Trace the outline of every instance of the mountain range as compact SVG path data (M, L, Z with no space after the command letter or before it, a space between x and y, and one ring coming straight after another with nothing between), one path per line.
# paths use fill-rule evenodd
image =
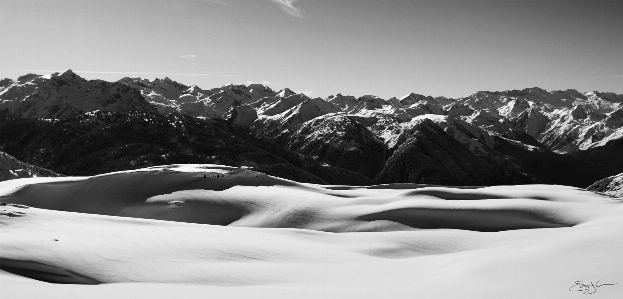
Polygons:
M47 75L26 74L15 80L0 80L0 150L22 161L68 175L88 175L167 164L188 163L212 163L255 168L264 173L303 182L356 185L394 183L412 183L448 185L562 184L584 188L599 180L623 172L623 95L606 92L547 91L538 87L504 91L480 91L463 98L432 97L412 93L400 98L383 99L372 95L357 97L339 94L323 98L312 98L286 88L278 91L260 84L230 85L209 89L185 85L167 78L159 79L124 78L115 82L87 80L70 71Z

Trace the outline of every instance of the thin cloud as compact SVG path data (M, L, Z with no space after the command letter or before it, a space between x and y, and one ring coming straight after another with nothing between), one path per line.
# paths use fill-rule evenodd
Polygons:
M623 78L623 75L616 75L614 76L612 77L614 78Z
M300 93L304 94L309 97L311 97L311 96L313 92L314 91L298 91L298 93Z
M200 1L205 2L213 4L217 4L226 6L230 5L226 2L218 0L202 0Z
M109 74L132 75L166 75L189 76L205 76L228 77L232 77L236 75L224 74L223 75L217 74L193 73L177 73L155 72L123 72L101 71L91 71L75 70L74 73L98 74ZM58 72L58 70L19 70L26 72L32 72L51 73Z
M191 59L196 57L196 55L194 54L190 54L188 55L181 55L180 58Z
M272 2L278 4L279 7L289 14L294 17L302 18L303 14L303 11L293 6L293 3L297 1L298 0L272 0Z
M205 3L209 5L229 6L231 0L186 0L182 1L178 0L152 0L150 4L154 5L159 8L166 10L182 12L194 9L197 3Z

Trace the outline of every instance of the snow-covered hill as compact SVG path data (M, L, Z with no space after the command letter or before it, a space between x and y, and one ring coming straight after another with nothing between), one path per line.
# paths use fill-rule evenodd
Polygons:
M581 298L589 294L599 298L621 298L623 266L623 202L578 188L550 185L459 187L395 184L364 186L323 186L282 179L246 169L214 164L160 166L88 177L30 178L0 182L0 282L2 298L249 298L394 298L398 299L437 298ZM427 119L420 122L431 129L440 131L439 126Z

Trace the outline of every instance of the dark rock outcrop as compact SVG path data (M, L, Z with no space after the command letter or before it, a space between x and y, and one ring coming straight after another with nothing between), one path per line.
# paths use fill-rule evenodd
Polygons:
M392 156L388 160L382 170L376 177L377 183L419 183L445 185L496 185L508 183L502 172L478 157L464 147L460 143L443 131L439 126L429 119L423 119L401 135Z
M317 162L350 170L364 175L371 178L380 170L385 160L387 149L382 141L361 124L343 115L328 114L314 119L305 123L295 132L290 136L287 148L291 150L313 158Z
M603 193L614 196L619 197L623 197L623 173L608 177L598 181L594 183L585 189L592 191Z
M0 152L0 181L22 178L37 177L55 177L60 176L59 174L47 169L40 167L28 164L20 161L14 157L3 152Z

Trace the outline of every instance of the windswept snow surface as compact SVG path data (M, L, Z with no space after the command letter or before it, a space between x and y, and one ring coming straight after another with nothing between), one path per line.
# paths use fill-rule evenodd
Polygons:
M304 184L273 177L250 170L217 165L170 165L89 177L71 178L21 179L0 183L0 276L0 298L374 298L580 298L585 295L576 282L598 285L592 289L596 298L618 298L623 291L623 207L620 200L572 187L549 185L478 187L446 187L410 184L397 184L353 187Z

